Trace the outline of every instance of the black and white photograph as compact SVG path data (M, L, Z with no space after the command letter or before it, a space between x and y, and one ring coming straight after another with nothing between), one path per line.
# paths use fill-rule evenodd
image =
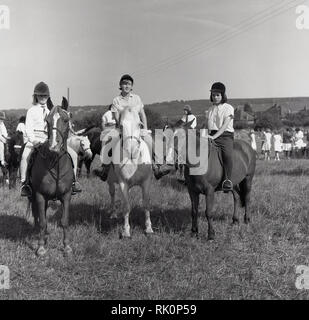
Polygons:
M202 312L200 301L220 300L309 300L309 87L309 0L88 0L0 0L0 300L104 300L102 307L111 318L189 316L193 319Z

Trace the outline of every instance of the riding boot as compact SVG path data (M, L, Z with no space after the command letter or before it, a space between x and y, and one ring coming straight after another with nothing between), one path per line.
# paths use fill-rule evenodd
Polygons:
M73 176L72 191L72 195L76 195L74 194L82 192L82 190L81 186L77 180L76 182L76 178L74 173Z
M30 175L33 161L32 160L32 156L29 160L29 161L26 173L26 179L21 185L21 196L24 197L32 197L32 189L30 185Z

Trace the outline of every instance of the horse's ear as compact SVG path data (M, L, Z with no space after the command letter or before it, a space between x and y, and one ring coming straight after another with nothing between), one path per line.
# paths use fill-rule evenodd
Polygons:
M49 97L47 101L47 107L49 110L50 112L54 106L50 97Z
M62 103L61 108L65 110L66 111L67 111L69 106L68 101L64 96L62 99Z

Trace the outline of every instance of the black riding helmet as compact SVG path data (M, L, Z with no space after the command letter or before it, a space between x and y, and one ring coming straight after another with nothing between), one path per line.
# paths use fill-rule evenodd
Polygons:
M127 81L125 80L130 81L131 81L133 86L134 81L132 77L128 74L126 74L122 76L119 82L119 85L121 85L123 81Z

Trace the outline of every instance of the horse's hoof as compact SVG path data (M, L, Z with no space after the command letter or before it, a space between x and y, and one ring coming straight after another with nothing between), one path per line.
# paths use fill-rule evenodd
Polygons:
M244 223L247 224L251 223L250 222L250 218L245 217L244 219Z
M147 230L145 230L145 235L148 236L155 234L153 233L155 232L151 229Z
M73 252L72 248L68 245L64 247L64 256L70 256Z
M214 233L210 233L209 235L208 233L208 236L207 240L210 241L214 241L215 239L215 234Z
M39 247L38 243L35 241L34 241L30 243L30 248L35 251L37 251Z
M239 220L237 219L233 219L231 225L232 226L238 226L239 224Z
M131 239L131 235L128 233L124 232L120 232L119 235L119 239Z
M118 219L118 217L116 213L112 213L110 217L110 219Z
M191 232L191 238L194 238L199 239L199 236L198 232Z
M37 249L36 253L38 257L40 257L44 256L47 252L47 250L42 246L41 246Z

